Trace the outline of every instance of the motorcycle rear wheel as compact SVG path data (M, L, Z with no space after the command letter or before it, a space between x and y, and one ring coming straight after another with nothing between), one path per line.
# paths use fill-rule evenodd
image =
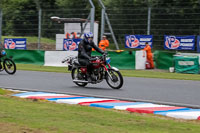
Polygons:
M16 71L16 66L13 60L9 59L5 59L3 62L3 66L5 70L8 74L14 74Z
M81 80L83 79L79 79L78 76L80 70L78 69L80 68L76 69L78 68L73 68L71 73L72 79L72 80L77 79L77 80ZM81 83L75 82L76 85L83 87L84 87L89 83Z
M123 83L123 78L120 72L113 69L109 69L108 71L110 75L110 76L107 74L106 75L106 81L109 86L114 89L120 89L122 87ZM110 78L111 75L112 79Z

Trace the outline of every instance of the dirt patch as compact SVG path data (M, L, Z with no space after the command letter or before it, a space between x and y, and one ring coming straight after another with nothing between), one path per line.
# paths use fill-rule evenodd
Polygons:
M0 131L2 133L48 133L46 131L36 130L38 129L33 129L26 127L11 123L4 123L0 122L0 128L1 126Z

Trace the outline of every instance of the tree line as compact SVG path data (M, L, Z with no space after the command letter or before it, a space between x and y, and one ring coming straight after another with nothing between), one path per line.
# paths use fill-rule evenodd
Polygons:
M3 20L2 35L23 35L36 36L38 27L38 6L43 10L42 18L43 17L42 21L43 25L42 24L42 29L47 29L42 32L42 37L55 37L55 32L63 32L63 25L56 25L48 19L51 16L57 15L64 18L67 13L69 17L75 17L71 15L73 14L77 17L81 17L82 13L86 19L88 14L91 7L88 0L0 0L0 8L3 13ZM117 17L123 19L130 17L125 14L133 14L132 9L140 9L140 13L145 13L149 7L154 8L159 8L164 10L155 10L156 14L152 13L152 22L153 26L150 28L154 29L165 28L164 26L160 25L156 25L157 21L154 23L154 20L160 20L165 19L167 16L162 15L162 11L166 14L171 14L173 8L175 13L179 13L179 17L182 17L182 19L186 19L195 20L194 24L199 24L200 22L196 17L196 15L185 15L185 10L183 10L183 7L187 8L191 14L199 13L200 4L200 0L186 0L188 1L182 0L102 0L105 5L108 12L118 14L124 14L123 16ZM126 20L119 22L118 21L119 25L113 25L114 29L124 29L123 23L143 23L139 20L141 20L143 16L137 15L134 20L130 21L131 20ZM95 20L101 22L101 8L99 5L98 0L93 0L95 7ZM125 30L123 31L115 31L118 35L120 32L127 33L136 33L143 34L147 31L141 31L137 30L131 31ZM198 27L190 25L183 25L181 28L193 29ZM136 29L144 29L144 25L139 25L135 26L130 27ZM152 31L152 33L157 34L162 34L158 31ZM176 21L172 23L180 24L179 20L174 20ZM171 25L172 27L176 29L177 25ZM115 21L111 21L111 23L115 24ZM114 16L110 16L111 20ZM163 23L161 20L159 23ZM127 29L131 29L128 26ZM31 30L30 31L24 31L26 30ZM57 13L54 12L57 11ZM157 14L160 13L160 15ZM176 17L176 15L173 16Z

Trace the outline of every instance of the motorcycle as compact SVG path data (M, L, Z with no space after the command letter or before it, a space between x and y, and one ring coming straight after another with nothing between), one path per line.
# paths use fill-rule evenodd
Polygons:
M4 70L9 74L14 74L16 71L16 65L12 59L7 57L6 56L6 51L4 50L2 50L0 54L0 72Z
M123 78L121 74L117 68L115 67L111 67L110 62L110 57L107 57L107 54L103 54L102 56L92 56L92 60L90 60L90 62L92 65L92 70L89 76L87 68L86 66L81 66L78 61L78 59L77 57L73 57L71 56L66 59L62 61L62 63L67 62L68 66L68 70L71 71L71 76L74 83L79 86L84 87L89 83L96 84L101 82L105 79L107 83L111 88L115 89L119 89L122 87L123 83ZM88 79L91 78L91 80Z

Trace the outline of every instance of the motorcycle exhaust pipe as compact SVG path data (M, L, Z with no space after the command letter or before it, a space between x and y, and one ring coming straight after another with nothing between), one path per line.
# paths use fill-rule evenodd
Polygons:
M88 81L82 80L73 80L73 82L78 83L88 83Z

